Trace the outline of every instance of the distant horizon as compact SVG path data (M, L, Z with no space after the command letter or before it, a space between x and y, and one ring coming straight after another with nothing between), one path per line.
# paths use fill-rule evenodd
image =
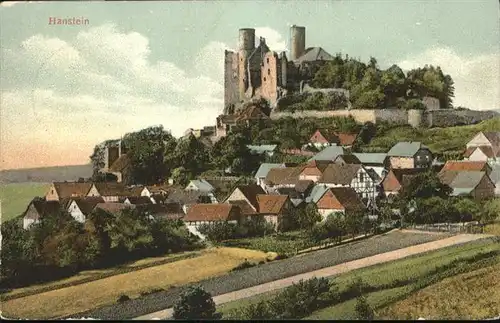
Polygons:
M455 84L454 106L461 106L475 110L500 110L500 52L498 20L499 3L490 1L466 1L426 2L414 0L398 1L307 1L287 1L189 2L5 2L0 5L0 26L2 30L1 83L0 170L22 169L85 165L97 143L155 125L162 125L177 138L188 128L197 129L215 125L215 118L223 112L223 86L224 50L237 48L238 28L255 28L257 39L263 37L271 50L279 52L288 50L289 27L293 24L306 27L306 47L320 46L331 54L343 53L367 63L372 55L383 70L395 63L405 71L426 65L440 66L444 73L451 76ZM50 17L84 17L89 24L73 25L50 25Z

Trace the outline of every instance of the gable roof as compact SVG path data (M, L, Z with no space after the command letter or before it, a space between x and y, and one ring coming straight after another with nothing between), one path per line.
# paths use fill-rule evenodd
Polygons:
M488 158L492 158L496 157L494 150L489 146L475 146L473 147L469 147L464 154L465 157L469 157L478 149L482 151ZM500 149L499 151L499 156L500 154Z
M438 177L441 183L442 183L449 186L451 183L460 172L461 171L451 170L443 170L445 171L441 171L438 175Z
M256 173L254 177L257 178L265 178L269 172L272 168L284 168L285 166L285 164L281 163L282 164L276 163L262 163Z
M137 207L134 205L129 205L121 203L105 202L107 203L100 203L96 204L95 209L99 208L109 213L114 214L118 213L126 209L134 209Z
M492 166L492 170L489 176L490 176L490 178L496 185L496 183L500 183L500 164L497 164Z
M293 61L296 63L310 62L323 61L329 61L334 60L334 57L327 52L321 47L311 47L306 49L304 54L298 58Z
M221 204L195 204L189 208L185 217L184 216L184 221L223 221L230 220L231 211L234 210L235 206L227 203Z
M192 184L196 187L202 192L206 192L206 193L214 191L215 189L210 183L203 179L198 179L196 180L192 180L191 179L190 184Z
M484 136L489 140L492 145L497 147L500 148L500 131L496 132L483 132Z
M232 122L251 120L268 119L270 118L259 108L255 106L250 106L243 109L236 114L236 115L231 119L235 121ZM227 118L227 121L230 122L231 118Z
M81 212L85 215L87 215L91 213L97 204L101 203L105 203L104 199L101 197L85 197L81 198L71 198L67 204L66 204L65 208L69 207L69 202L70 204L73 200L77 205Z
M229 204L237 206L241 210L241 214L248 215L258 214L257 213L257 211L245 200L235 200L233 201L228 201Z
M314 186L314 182L311 180L299 180L295 185L294 190L300 193L305 193L309 190Z
M341 146L349 146L353 145L353 144L356 139L358 135L357 133L335 133L338 138L338 141Z
M274 168L269 171L265 179L265 183L269 185L292 185L296 184L299 179L299 175L301 171L302 171L304 167L288 167L286 168Z
M342 160L347 164L361 164L361 162L355 155L351 154L345 154L337 156L334 162L338 162L338 161Z
M175 202L179 203L183 205L199 203L197 202L201 199L199 198L204 195L204 193L199 191L191 190L187 191L183 189L178 188L173 190L172 190L165 201L169 203Z
M333 161L327 160L310 160L304 165L304 169L311 168L317 168L320 172L324 172L324 171L327 167L329 164L333 163Z
M449 160L445 164L441 170L441 172L450 170L459 171L481 171L487 169L485 168L490 168L490 167L486 161L454 161Z
M257 197L258 206L258 210L260 214L279 214L282 210L286 202L290 198L286 195L263 195L259 194Z
M388 156L397 157L413 157L420 149L427 148L419 142L399 142L393 146L389 151L387 154Z
M457 188L469 188L474 189L480 182L486 174L485 172L479 171L460 171L454 178L449 185L451 187L454 189Z
M343 207L347 210L360 210L366 208L358 196L354 189L347 187L338 187L336 188L331 188L329 189L334 195Z
M317 203L328 189L326 186L322 185L315 185L308 196L305 198L306 203Z
M363 165L384 165L387 155L386 153L353 153L353 155L357 157Z
M101 196L127 196L129 193L129 191L124 184L120 183L104 182L93 183Z
M344 164L346 165L338 164L330 164L325 170L323 174L317 183L323 183L345 185L349 185L356 176L357 172L363 167L358 164Z
M135 205L146 204L153 204L153 203L149 197L145 196L130 196L124 199L126 200L128 199L130 203Z
M406 178L410 178L426 171L428 171L426 169L422 168L410 168L404 169L391 169L390 172L392 172L395 176L399 183L402 185L405 179Z
M182 207L179 203L169 203L165 204L150 204L142 205L138 206L139 209L152 216L156 218L177 219L183 218L184 214Z
M49 215L54 214L60 211L61 207L61 205L59 201L48 201L39 199L35 200L35 199L30 202L30 203L24 213L24 217L28 219L37 219L38 217L42 218ZM32 204L38 214L36 215L30 214L26 214L27 210L32 206Z
M265 194L265 192L262 187L256 184L249 184L245 185L239 185L234 189L239 189L241 192L254 208L258 210L258 205L257 196L260 194Z
M60 199L63 199L69 197L86 196L92 186L92 183L88 182L53 182L53 185Z
M329 146L324 149L320 152L311 158L309 161L313 160L324 161L332 161L339 155L345 154L345 151L343 147L334 145L333 146Z

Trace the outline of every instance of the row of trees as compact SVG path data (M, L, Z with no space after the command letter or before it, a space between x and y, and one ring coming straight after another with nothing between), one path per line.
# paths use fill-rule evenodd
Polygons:
M178 139L173 136L161 126L154 126L135 132L126 134L123 139L123 144L127 149L127 156L130 162L123 171L125 184L153 184L162 183L171 175L177 183L184 184L189 180L206 171L212 169L224 170L230 168L235 174L249 174L256 170L262 158L251 154L246 146L250 142L240 134L230 135L221 139L210 149L199 140L192 135ZM94 169L95 177L104 165L104 144L95 146L91 159Z
M441 108L452 108L452 100L454 96L454 83L450 75L445 75L440 67L428 66L410 70L406 75L398 65L393 65L385 70L380 70L376 59L372 57L368 64L346 56L345 59L338 53L334 60L323 65L315 75L312 83L315 87L324 88L343 88L350 91L350 99L354 108L372 108L376 109L389 107L410 108L423 108L421 99L426 96L432 96L439 99Z
M394 218L392 210L397 209L404 223L402 224L426 224L452 222L450 223L465 222L475 220L483 223L487 223L497 218L500 213L500 209L494 200L488 201L478 201L474 199L466 197L456 197L450 196L453 190L447 185L442 183L437 175L434 171L430 170L414 176L411 181L404 183L401 192L393 201L386 204L382 208L381 217L387 219Z
M299 148L307 141L317 128L337 129L341 132L358 132L362 127L352 118L339 118L319 119L315 118L301 119L287 118L276 120L261 120L248 125L243 124L234 128L232 132L218 141L210 148L199 139L191 135L177 139L161 126L154 126L135 132L126 134L123 139L122 144L126 149L129 162L123 171L123 179L126 184L154 184L164 182L166 178L171 177L178 183L182 184L209 170L223 170L230 169L232 173L242 175L249 175L256 171L261 162L302 162L307 158L277 154L271 157L260 155L253 155L246 146L252 144L278 144L282 149ZM105 146L113 141L108 141L95 146L93 153L90 157L94 171L93 180L98 181L106 180L98 171L104 167Z
M40 281L54 280L60 277L67 276L84 269L111 266L135 259L193 249L199 246L198 238L188 232L182 221L178 221L159 219L150 220L141 209L127 209L117 214L110 214L102 210L98 209L90 214L85 224L77 222L66 212L62 211L49 215L40 223L32 225L29 230L24 230L16 219L3 223L1 227L2 233L2 284L9 286L21 286Z
M375 220L371 220L361 211L348 212L344 215L343 213L333 213L327 216L326 221L314 224L309 231L310 236L313 241L321 241L327 239L329 239L340 242L342 238L349 235L353 237L362 233L367 234L377 228L379 223Z
M312 93L305 93L288 95L279 101L277 109L280 111L284 111L291 112L307 110L314 110L325 111L346 109L348 106L348 100L345 94L340 92L326 92L328 93L318 92Z

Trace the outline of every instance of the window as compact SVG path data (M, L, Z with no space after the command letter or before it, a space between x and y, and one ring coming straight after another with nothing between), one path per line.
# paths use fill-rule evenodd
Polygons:
M363 183L364 181L364 173L360 173L359 175L359 179L360 183Z
M266 77L264 77L263 81L264 79L264 83L266 81Z
M269 64L269 58L267 58L266 62L267 60L267 64Z
M268 75L270 75L270 69L268 69Z

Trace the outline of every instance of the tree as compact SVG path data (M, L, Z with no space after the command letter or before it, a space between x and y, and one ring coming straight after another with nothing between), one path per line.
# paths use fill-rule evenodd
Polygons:
M171 147L174 145L175 139L171 134L163 129L163 126L154 126L132 133L126 134L123 141L128 150L127 155L131 163L131 178L134 183L147 184L154 184L162 182L169 171L169 166L166 162L165 157L166 153L171 151Z
M95 146L94 149L93 154L89 157L91 161L93 172L93 177L99 174L99 172L105 165L105 146L106 142L105 142Z
M441 108L453 108L452 104L454 95L454 83L451 77L443 73L440 67L436 67L426 65L422 68L413 69L409 71L407 76L409 89L409 96L412 97L421 99L426 96L431 96L439 99Z
M196 286L197 287L190 287L180 298L174 306L173 311L173 318L182 320L219 319L222 317L220 313L216 313L216 307L211 295L200 287Z
M347 212L346 216L345 217L345 224L347 233L351 234L354 239L355 235L361 231L361 227L363 222L363 219L364 215L362 211L354 211L350 212Z
M481 213L481 209L477 202L471 199L467 198L459 198L455 200L454 206L457 211L459 218L460 222L463 222L470 221L474 218L477 218Z
M295 228L306 229L311 229L317 222L321 221L322 218L317 209L314 203L308 203L305 208L293 208L290 215L292 222L291 226Z
M256 156L252 155L247 146L249 143L248 138L245 138L242 134L236 133L231 133L217 142L212 149L212 161L214 166L220 169L224 169L231 168L233 173L242 174L248 174L254 171L257 167L259 160Z
M373 320L374 316L374 312L364 296L361 296L357 298L355 309L356 315L356 319L361 320Z
M397 98L401 98L406 96L407 85L406 78L404 73L400 67L396 65L392 65L391 67L386 70L382 72L381 80L381 84L383 91L385 95L385 106L389 107L394 104L397 100Z
M192 134L179 140L171 156L172 165L181 166L192 176L196 176L209 168L209 152L206 146Z
M413 176L411 180L404 183L400 196L401 200L405 200L407 201L416 198L443 197L442 198L448 197L451 194L452 190L449 186L442 183L436 173L431 170Z
M176 185L186 186L192 176L192 174L188 173L188 172L185 167L179 167L172 170L171 177L173 181Z

